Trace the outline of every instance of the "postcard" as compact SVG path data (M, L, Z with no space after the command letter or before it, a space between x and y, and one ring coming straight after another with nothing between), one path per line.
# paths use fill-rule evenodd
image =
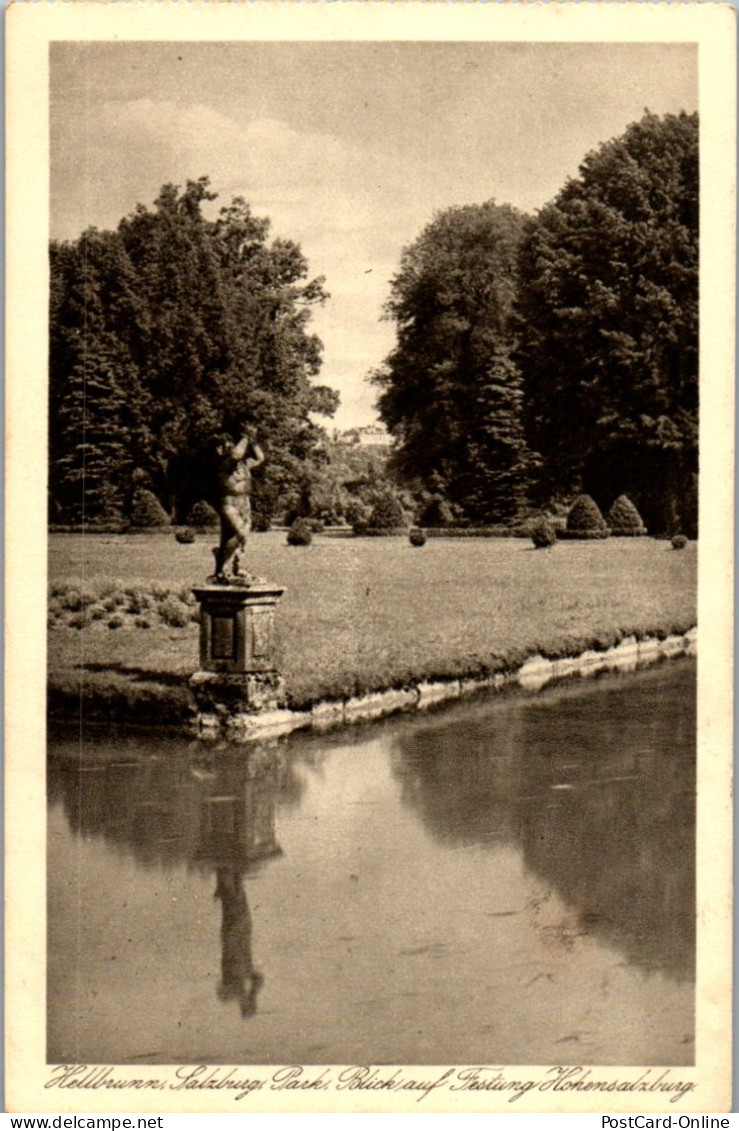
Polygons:
M15 3L7 10L6 593L6 1094L11 1113L364 1112L727 1112L731 1099L735 10L730 4L179 3L79 3Z

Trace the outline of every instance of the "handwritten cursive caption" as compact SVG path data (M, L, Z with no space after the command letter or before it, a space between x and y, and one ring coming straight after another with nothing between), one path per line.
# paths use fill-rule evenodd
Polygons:
M602 1077L594 1069L577 1066L554 1066L544 1069L539 1076L517 1076L502 1067L453 1067L428 1071L369 1066L310 1068L298 1065L282 1066L263 1075L241 1067L183 1066L169 1071L157 1069L154 1075L132 1075L112 1066L55 1065L45 1085L46 1089L188 1092L215 1092L230 1094L233 1101L239 1103L258 1093L287 1091L318 1092L373 1092L412 1093L419 1104L435 1093L501 1093L511 1105L531 1093L622 1093L659 1095L676 1104L697 1087L694 1082L676 1077L670 1068L637 1070L633 1076Z

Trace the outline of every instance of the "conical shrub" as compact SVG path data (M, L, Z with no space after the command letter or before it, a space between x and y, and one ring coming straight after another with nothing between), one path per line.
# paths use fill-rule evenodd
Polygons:
M606 522L613 536L626 537L642 536L646 535L647 531L637 509L630 499L625 494L618 497L612 505L606 517Z
M561 536L571 539L595 539L608 537L610 531L595 501L588 495L582 494L575 501L568 515L566 529Z
M188 526L197 529L205 529L217 526L219 521L219 515L212 506L204 500L200 500L195 503L188 514L186 521Z
M148 489L138 488L134 494L131 515L131 525L140 528L148 528L170 525L170 518L154 494Z
M446 500L441 495L433 495L418 518L420 527L441 528L454 526L454 516Z

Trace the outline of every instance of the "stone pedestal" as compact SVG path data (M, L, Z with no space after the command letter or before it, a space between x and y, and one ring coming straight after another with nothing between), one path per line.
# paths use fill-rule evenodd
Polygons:
M284 699L284 682L276 667L274 623L275 609L284 591L283 587L260 583L247 586L228 584L208 584L192 589L200 604L200 670L190 679L190 687L196 701L199 727L203 730L234 728L248 729L251 716L279 709Z

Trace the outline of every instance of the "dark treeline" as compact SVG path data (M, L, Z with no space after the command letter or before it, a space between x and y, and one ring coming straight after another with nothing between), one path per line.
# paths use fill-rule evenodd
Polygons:
M440 212L403 254L385 312L397 324L397 345L371 378L380 389L379 412L397 440L393 469L415 492L443 498L461 522L506 522L528 508L547 505L585 490L605 509L623 492L633 499L652 533L697 530L698 294L698 115L656 116L647 112L641 121L585 158L578 175L532 218L492 202Z
M532 218L492 201L439 212L404 253L385 310L397 329L396 347L370 378L378 388L380 414L397 441L389 465L395 499L425 524L506 524L586 490L604 510L622 493L631 496L652 534L697 531L698 343L698 115L646 116L584 159L577 177ZM184 187L165 186L151 209L140 205L111 232L90 229L73 242L52 242L50 321L50 519L60 524L130 521L143 489L154 495L169 516L182 522L195 500L212 501L207 447L216 433L254 424L268 460L254 479L255 511L268 518L304 514L366 522L376 499L391 488L381 458L356 467L311 419L311 413L333 414L338 394L318 383L322 345L310 330L311 307L327 298L322 279L312 279L298 244L268 237L269 220L256 218L241 198L206 220L202 206L215 199L205 178Z
M203 217L203 203L215 199L205 177L183 189L167 184L150 210L141 205L112 232L89 229L77 241L51 243L50 360L50 519L62 523L113 521L130 517L137 492L150 491L169 514L179 518L199 499L209 500L212 484L207 455L212 436L224 430L238 431L245 420L255 426L269 460L255 485L256 507L267 513L301 497L320 433L308 413L332 414L338 403L338 394L313 382L320 369L321 342L309 331L310 307L326 298L322 279L309 280L307 264L297 243L268 237L269 220L255 218L244 200L236 199L212 221Z

